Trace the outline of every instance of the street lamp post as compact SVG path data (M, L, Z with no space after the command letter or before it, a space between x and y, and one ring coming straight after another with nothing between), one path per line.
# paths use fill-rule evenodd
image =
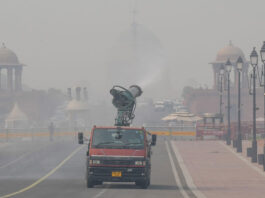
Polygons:
M256 131L256 68L258 64L258 55L254 46L252 53L251 51L250 60L253 70L253 133L252 150L252 162L257 162L257 148Z
M219 111L220 109L219 113L221 117L221 123L223 123L223 118L222 107L223 103L222 99L223 93L223 78L225 70L224 69L224 65L221 65L220 70L220 104L219 109L220 107Z
M265 42L264 40L263 45L260 51L261 59L261 60L263 63L263 75L262 73L263 77L263 81L264 95L264 119L263 117L264 121L264 135L265 133ZM264 155L265 153L265 144L263 147ZM263 164L263 168L265 172L265 164Z
M236 65L237 63L238 79L238 125L237 142L237 152L242 152L242 143L241 126L241 95L240 91L241 85L240 87L241 83L240 85L241 72L243 67L243 61L241 57L241 55L238 59Z
M228 97L227 106L228 113L227 117L228 121L228 127L226 141L227 145L231 145L231 130L230 115L230 107L231 109L230 100L230 73L232 69L232 65L229 59L228 59L225 65L227 73L228 79L227 87L228 95L227 93Z
M264 40L263 45L260 51L261 59L261 60L263 63L263 68L262 72L263 70L262 76L263 74L263 80L264 96L264 119L263 117L264 121L264 134L265 132L265 42Z

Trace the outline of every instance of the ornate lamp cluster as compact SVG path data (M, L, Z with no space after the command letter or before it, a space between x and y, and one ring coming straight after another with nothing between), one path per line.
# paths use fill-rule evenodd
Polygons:
M230 113L231 109L230 100L230 73L232 69L232 65L230 60L229 58L225 64L225 67L222 65L220 72L222 74L226 73L227 77L227 88L224 90L227 90L227 124L228 122L227 130L226 141L227 145L230 145L231 143L231 124ZM240 80L244 62L241 56L239 56L236 62L236 68L238 75L238 130L236 143L237 149L238 152L242 152L242 145L241 126L241 105L240 96L241 98L240 87L241 83ZM220 108L221 110L221 105Z
M257 111L256 102L256 79L258 78L260 86L263 87L264 87L264 119L265 117L265 42L263 42L263 45L260 51L260 56L263 64L260 69L258 65L259 62L259 59L258 54L255 48L255 46L253 49L250 55L250 63L252 67L252 71L250 75L250 80L248 80L249 90L249 92L252 96L253 94L253 137L251 153L252 153L252 162L257 162L257 148L256 129L256 109ZM265 120L264 122L264 129L265 127Z
M252 156L252 162L257 162L257 149L256 126L256 109L257 111L256 102L256 81L258 77L260 87L261 86L264 87L264 130L265 128L265 40L262 47L260 51L261 62L263 63L261 67L258 66L259 60L258 54L254 46L250 56L250 63L252 67L252 70L248 79L249 94L253 96L253 136L251 152ZM230 60L228 59L225 64L221 66L220 71L221 86L222 86L222 78L226 75L227 84L227 88L224 89L227 90L227 129L226 142L229 146L231 143L231 133L230 112L231 108L230 103L230 73L232 69L232 65ZM236 68L238 76L238 115L238 122L237 139L233 141L235 141L238 152L242 152L242 146L241 123L241 84L241 78L244 62L242 57L238 57L236 64ZM222 103L222 89L221 87L220 101L220 113L221 115ZM265 152L265 146L264 149Z

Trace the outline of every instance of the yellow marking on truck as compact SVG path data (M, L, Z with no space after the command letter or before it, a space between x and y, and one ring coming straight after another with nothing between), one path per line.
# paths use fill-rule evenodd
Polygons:
M42 182L46 179L53 174L69 160L79 151L86 145L82 145L77 148L67 157L59 164L47 174L41 178L36 181L32 184L18 191L5 195L1 196L0 198L8 198L18 194L20 194L33 188Z
M112 172L112 177L122 177L122 172L120 171L115 171L117 172Z

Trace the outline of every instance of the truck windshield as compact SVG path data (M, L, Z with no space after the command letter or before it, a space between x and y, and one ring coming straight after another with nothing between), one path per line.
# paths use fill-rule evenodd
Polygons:
M92 143L92 147L95 148L111 148L116 149L114 148L120 149L118 148L133 149L143 149L144 147L144 131L142 130L128 129L95 129L93 134Z

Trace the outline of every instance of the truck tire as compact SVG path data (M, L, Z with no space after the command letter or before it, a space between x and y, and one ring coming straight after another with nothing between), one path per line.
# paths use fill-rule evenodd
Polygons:
M143 189L147 189L149 187L150 183L150 178L147 178L149 179L144 180L141 185L142 190Z
M103 185L103 181L94 181L94 185Z
M136 181L135 183L136 185L141 187L143 189L147 189L150 184L150 177L149 177L145 179L140 181Z
M94 182L90 179L89 178L88 176L86 180L88 181L86 181L87 187L88 188L93 188L94 186Z

